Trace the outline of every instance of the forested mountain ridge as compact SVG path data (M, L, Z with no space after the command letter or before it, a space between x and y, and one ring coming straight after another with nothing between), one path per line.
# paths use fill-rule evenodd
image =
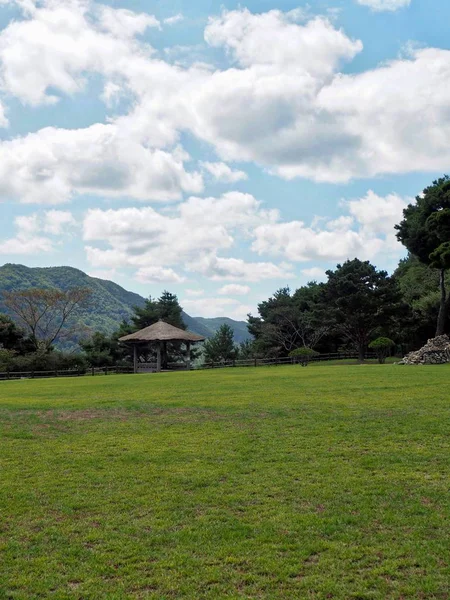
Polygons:
M235 343L240 343L252 339L252 337L248 330L247 323L245 322L236 321L227 317L206 318L200 317L196 317L195 320L206 327L210 334L206 337L210 337L216 333L223 324L229 325L233 331Z
M65 290L76 287L86 287L91 290L92 295L88 306L78 309L77 318L80 325L80 333L99 331L107 334L111 334L116 331L123 320L129 320L132 315L134 306L143 307L146 300L138 294L126 290L114 282L93 277L76 268L66 266L56 267L27 267L23 265L9 263L0 267L0 313L9 313L2 301L1 292L34 288L54 288ZM183 320L189 330L208 338L213 336L217 328L215 323L216 319L196 319L183 312ZM233 329L236 343L242 342L242 332L246 327L246 323L226 319ZM209 321L215 322L210 326ZM247 332L247 338L251 337Z

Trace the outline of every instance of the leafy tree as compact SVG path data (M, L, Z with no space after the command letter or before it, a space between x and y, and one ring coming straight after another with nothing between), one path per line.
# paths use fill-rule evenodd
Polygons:
M120 357L119 345L117 339L118 338L110 337L100 332L95 332L92 337L88 340L80 342L80 346L86 354L86 358L90 366L99 367L116 364Z
M354 345L358 352L360 361L364 361L365 351L372 334L378 327L386 328L393 317L400 309L400 295L396 282L388 276L385 271L379 271L367 261L362 262L358 258L337 266L335 271L327 271L328 281L322 290L322 300L323 310L327 312L339 332Z
M293 358L303 366L307 366L311 359L315 357L315 356L319 356L320 353L310 348L305 347L301 347L294 350L289 353L289 357Z
M135 307L132 319L134 332L156 323L160 319L180 329L186 329L182 316L182 308L179 303L177 296L165 290L158 299L148 298L143 307ZM183 354L181 343L169 343L163 342L162 347L161 363L163 369L167 369L168 363L171 359L175 359ZM193 350L190 358L194 358L197 350ZM152 360L154 355L150 352L147 359Z
M288 287L279 289L272 297L258 305L259 317L248 316L248 331L255 336L257 346L263 353L287 356L291 351L300 345L304 347L316 346L329 329L327 325L317 319L314 311L319 295L320 286L314 282L297 290L292 296Z
M21 352L26 351L30 346L29 340L26 339L23 331L17 327L13 320L6 315L0 314L0 348Z
M74 288L67 290L30 288L26 290L10 292L3 292L4 304L28 330L31 343L36 351L48 352L55 341L71 335L76 327L73 323L74 330L70 328L72 318L78 307L86 303L91 293L88 288Z
M240 343L238 349L237 354L238 352L239 359L245 360L255 358L258 354L256 346L254 340L247 340Z
M166 322L174 326L184 330L186 329L182 316L182 308L179 303L177 296L165 290L157 300L150 296L146 301L144 307L135 307L132 322L135 330L139 330L149 326L161 319Z
M133 308L134 313L131 318L132 326L132 331L137 331L145 328L157 322L160 318L160 314L157 300L150 296L146 300L144 306L140 307L137 306Z
M401 345L404 354L422 346L428 339L434 337L440 304L439 281L439 272L419 261L417 257L411 254L406 258L401 260L393 276L399 287L404 307L397 319L391 333ZM450 278L447 273L446 280L446 285L450 284Z
M395 342L389 338L385 337L380 337L370 343L369 348L375 351L377 355L380 364L384 364L388 355L393 347L395 346Z
M237 350L234 343L234 336L232 328L228 324L223 324L217 331L215 335L204 343L204 357L206 362L223 362L236 359L238 354Z
M439 271L439 277L440 299L436 330L436 336L441 335L446 331L450 306L450 297L447 293L445 274L450 267L450 179L447 175L435 181L424 190L422 196L417 196L414 204L410 204L404 211L404 217L400 224L396 225L397 237L402 244L423 263Z

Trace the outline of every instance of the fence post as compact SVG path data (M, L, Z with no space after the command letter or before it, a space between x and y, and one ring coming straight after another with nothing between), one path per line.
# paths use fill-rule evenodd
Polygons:
M254 361L254 365L256 368L257 364L257 360L255 356Z
M105 375L109 374L108 373L107 371L108 367L105 367Z

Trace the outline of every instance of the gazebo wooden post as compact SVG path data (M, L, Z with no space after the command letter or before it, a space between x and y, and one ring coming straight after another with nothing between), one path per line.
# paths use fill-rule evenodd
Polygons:
M159 340L157 343L157 372L161 372L161 343Z
M137 344L133 344L133 358L134 372L136 375L138 371L137 369L138 359L137 348Z
M191 363L190 362L191 343L192 342L188 341L186 343L186 369L189 370L190 370Z

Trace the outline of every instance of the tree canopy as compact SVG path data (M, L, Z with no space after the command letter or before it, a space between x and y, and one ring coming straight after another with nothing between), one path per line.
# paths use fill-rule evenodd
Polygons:
M404 211L404 217L400 224L396 225L397 237L404 246L424 264L440 271L439 285L440 289L440 307L437 320L436 335L442 335L446 330L450 305L445 279L445 271L450 268L450 177L446 175L433 182L431 186L425 188L422 195L416 197L414 204L410 204Z
M235 345L233 331L229 325L223 324L218 330L215 335L204 343L204 356L205 362L216 362L214 363L225 362L237 358L238 350Z

